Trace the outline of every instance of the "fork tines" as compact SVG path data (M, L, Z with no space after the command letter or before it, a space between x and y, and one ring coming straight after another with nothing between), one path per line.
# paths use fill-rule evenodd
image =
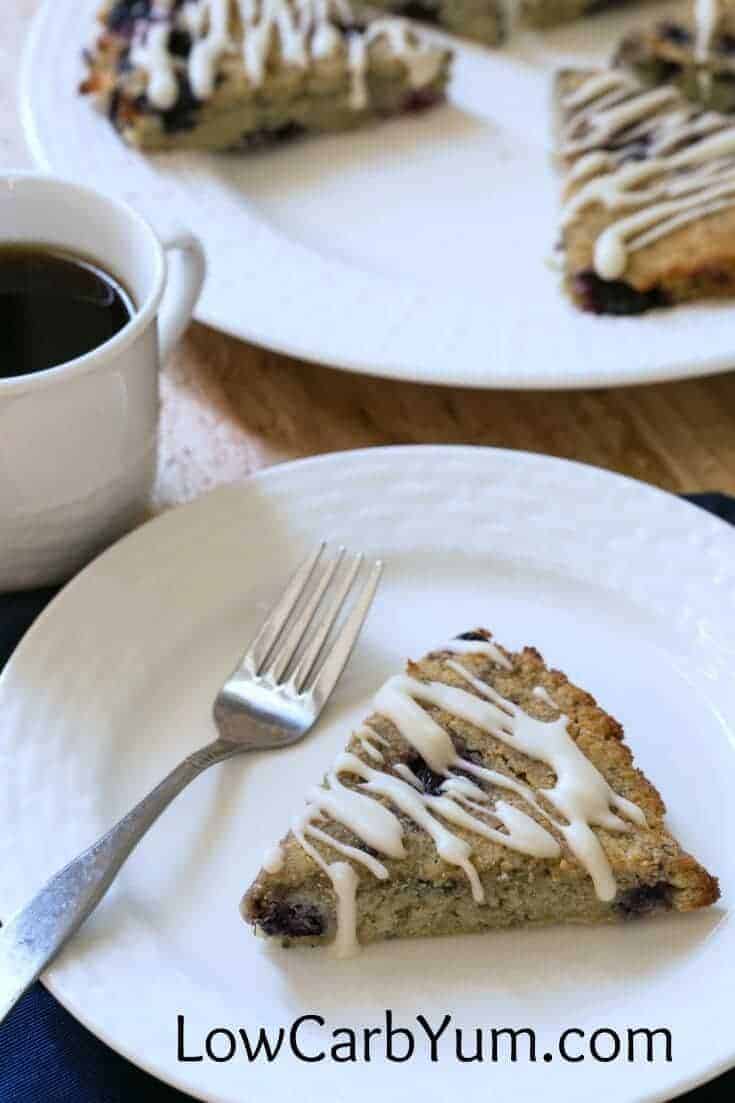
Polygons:
M349 556L341 545L332 558L324 555L326 543L321 543L298 568L250 647L242 662L252 675L260 677L274 685L286 684L298 693L310 692L318 702L326 700L349 657L371 605L380 577L383 564L379 559L368 564L363 572L364 555ZM355 585L361 573L366 576L359 589ZM353 588L357 593L350 605L347 600Z

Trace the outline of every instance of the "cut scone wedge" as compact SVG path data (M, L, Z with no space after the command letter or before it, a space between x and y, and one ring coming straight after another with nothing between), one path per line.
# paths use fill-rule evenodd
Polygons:
M512 926L561 922L612 922L663 910L688 911L709 905L719 897L717 881L679 846L663 825L664 805L656 789L634 765L620 725L560 672L549 669L533 647L514 654L496 644L485 630L466 633L388 681L378 693L366 724L356 731L320 786L314 788L285 838L272 850L242 903L243 916L261 932L288 945L330 943L345 956L364 943L387 938L472 932Z
M731 297L735 292L735 120L692 103L673 85L650 88L622 69L566 70L557 76L556 98L560 124L559 155L565 174L561 237L567 288L574 302L583 309L598 314L634 314L687 301Z
M145 0L117 0L103 4L98 16L101 29L86 56L88 72L80 91L91 95L126 142L143 150L190 149L217 151L257 147L308 132L342 131L391 116L422 110L442 101L449 74L451 51L429 41L403 19L354 9L348 0Z
M716 111L735 112L735 9L730 24L722 27L713 38L705 57L699 57L695 27L690 24L668 20L661 21L648 28L637 29L623 38L614 57L614 64L629 69L647 85L654 86L670 83L678 87L688 98Z
M634 6L635 0L521 0L520 7L521 23L526 26L542 29L554 27L584 17L597 15L621 6Z
M445 31L478 41L490 46L499 44L505 37L505 15L502 0L369 0L368 6L385 10L439 27Z

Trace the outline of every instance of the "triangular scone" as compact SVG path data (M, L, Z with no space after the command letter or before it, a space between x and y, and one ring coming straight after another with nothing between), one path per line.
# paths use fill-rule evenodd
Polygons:
M221 150L252 147L305 132L339 131L389 116L422 109L441 101L448 78L450 50L430 42L403 19L360 12L347 0L154 0L145 4L132 0L106 0L98 14L102 29L86 56L89 73L80 90L93 96L125 140L136 147Z
M623 69L565 70L558 75L556 90L560 121L559 155L566 172L562 216L562 237L567 287L574 301L583 309L597 314L635 314L680 302L735 295L735 128L732 117L705 111L672 85L651 89Z
M497 45L505 38L507 18L503 0L367 0L367 7L383 9L398 15L404 15L414 19L436 25L445 31L480 41L488 45Z
M549 28L584 17L597 15L622 4L634 5L634 0L521 0L520 9L520 18L522 25L537 28Z
M264 933L291 944L337 941L337 950L347 954L360 943L402 936L471 932L517 924L612 921L664 909L686 911L709 905L719 897L717 881L678 845L663 825L664 805L657 791L634 765L619 723L599 708L591 696L548 667L533 647L513 654L495 644L487 631L470 632L407 667L407 674L389 680L376 696L372 716L354 735L281 844L272 851L243 901L243 916Z

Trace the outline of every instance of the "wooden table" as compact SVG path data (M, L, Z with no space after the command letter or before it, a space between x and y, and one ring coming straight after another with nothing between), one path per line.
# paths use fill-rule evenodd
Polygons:
M735 493L735 375L731 373L706 379L634 388L571 392L481 392L402 383L353 375L281 356L222 335L195 323L162 376L162 417L160 459L154 506L157 510L189 499L219 483L236 480L263 466L312 454L389 443L469 443L526 449L574 459L610 468L674 491L721 490ZM30 163L16 117L17 64L26 27L38 0L8 0L0 40L0 169L28 167Z

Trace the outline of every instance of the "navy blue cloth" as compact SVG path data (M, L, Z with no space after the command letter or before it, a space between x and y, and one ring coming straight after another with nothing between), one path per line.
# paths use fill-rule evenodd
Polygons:
M66 1012L40 984L36 984L19 1003L0 1029L0 1103L187 1103L191 1098L163 1084L129 1063L103 1044ZM48 589L18 594L0 595L0 668L5 663L18 641L56 591ZM709 1103L735 1094L735 1074L733 1070L682 1098L694 1103ZM735 499L721 493L688 495L691 501L735 525Z

